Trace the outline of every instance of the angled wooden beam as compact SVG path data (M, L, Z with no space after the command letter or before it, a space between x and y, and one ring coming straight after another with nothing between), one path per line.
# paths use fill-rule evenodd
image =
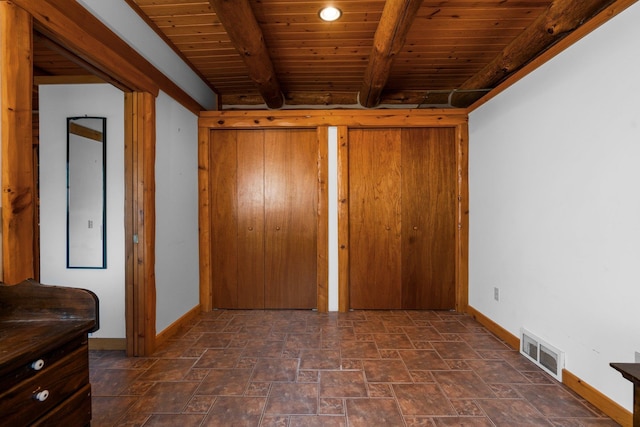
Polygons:
M120 39L86 9L75 2L67 2L60 0L18 0L13 2L31 14L34 19L34 26L40 33L61 45L97 69L103 70L107 75L112 71L118 71L112 74L129 90L143 90L157 95L159 90L158 84L140 67L136 55L140 56L135 50Z
M69 133L75 135L94 141L100 142L104 142L104 137L103 132L96 130L90 128L79 124L74 122L69 122Z
M381 94L388 80L393 61L404 45L407 34L422 3L422 0L387 0L375 34L373 46L365 73L364 80L359 93L359 100L361 105L368 108L372 108L379 104Z
M118 87L133 91L147 92L157 96L160 89L195 114L206 109L168 77L134 49L78 2L66 0L12 0L12 2L32 15L35 29L40 33L79 57L88 64L119 83Z
M248 0L210 0L210 3L215 10L218 18L224 27L231 41L241 56L247 68L249 77L253 80L268 107L274 109L282 107L284 100L272 61L269 55L262 32L254 15Z
M508 76L515 72L548 48L594 16L603 9L615 2L615 0L555 0L538 18L507 46L485 67L461 85L458 89L465 90L493 88ZM452 96L452 105L460 107L467 107L483 96L487 92L465 92Z

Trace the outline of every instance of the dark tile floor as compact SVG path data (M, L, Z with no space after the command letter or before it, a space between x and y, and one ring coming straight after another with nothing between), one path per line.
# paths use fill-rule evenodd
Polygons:
M90 365L93 394L93 426L176 426L180 427L213 426L367 426L567 426L617 426L614 422L511 349L468 316L450 312L416 311L361 311L325 314L308 311L231 311L222 310L202 315L165 346L149 358L125 358L122 352L90 352Z

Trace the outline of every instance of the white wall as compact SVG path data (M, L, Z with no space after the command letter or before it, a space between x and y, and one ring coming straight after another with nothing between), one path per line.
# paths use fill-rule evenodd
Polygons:
M609 366L610 362L634 362L634 351L640 351L640 323L637 316L640 297L640 191L640 109L635 95L640 92L640 4L636 4L470 115L470 304L516 336L522 326L565 352L567 369L628 409L632 408L632 386ZM493 300L493 287L500 288L500 302Z
M79 0L77 1L99 19L115 33L157 68L170 78L187 93L207 109L212 110L216 108L217 102L215 92L170 48L166 44L140 17L137 13L130 8L124 0Z
M125 274L124 227L124 96L121 91L107 84L99 85L44 85L39 87L40 129L40 233L41 283L84 288L96 293L100 301L100 330L91 336L105 338L125 338ZM66 269L66 142L66 117L83 116L107 117L107 171L107 265L107 269Z
M160 332L187 312L199 304L198 187L198 136L197 117L161 91L156 103L157 129L156 154L156 292L157 312L156 329Z
M339 256L338 225L338 145L338 136L337 127L331 125L328 130L328 147L327 151L328 173L327 185L328 195L328 301L328 311L339 311L339 271L338 260Z

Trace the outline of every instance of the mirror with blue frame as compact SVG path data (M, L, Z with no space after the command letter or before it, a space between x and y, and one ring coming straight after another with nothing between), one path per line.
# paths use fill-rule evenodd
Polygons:
M69 117L67 121L67 268L106 269L106 118L98 117Z

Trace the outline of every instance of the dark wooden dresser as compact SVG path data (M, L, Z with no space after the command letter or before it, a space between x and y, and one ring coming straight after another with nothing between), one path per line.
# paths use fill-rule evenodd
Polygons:
M91 389L89 381L88 348L88 333L98 330L98 299L92 292L80 289L42 285L30 279L17 285L9 286L0 283L0 425L5 426L89 426L91 418Z

